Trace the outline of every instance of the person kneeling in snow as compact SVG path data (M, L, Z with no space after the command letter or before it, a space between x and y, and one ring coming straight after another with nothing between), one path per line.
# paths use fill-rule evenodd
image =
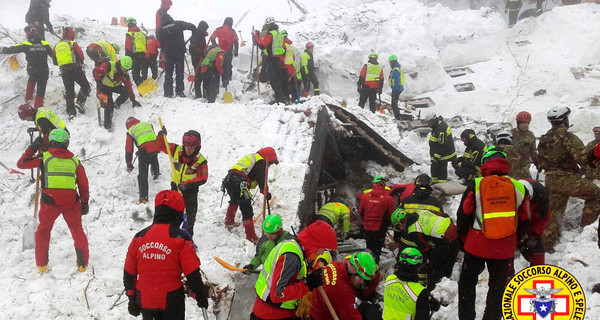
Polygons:
M132 316L137 316L141 313L144 319L172 319L185 319L185 295L184 286L181 280L181 274L185 275L192 297L196 298L199 308L208 308L208 302L200 272L200 262L191 239L179 226L183 222L184 201L180 193L176 191L162 190L155 196L155 214L153 224L137 233L130 244L125 261L123 279L126 292L129 299L128 311Z

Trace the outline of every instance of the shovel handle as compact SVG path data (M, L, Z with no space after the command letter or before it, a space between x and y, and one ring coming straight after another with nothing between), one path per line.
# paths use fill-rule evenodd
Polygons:
M334 320L339 320L339 319L329 299L322 286L319 286L317 289L318 291L321 295L331 315Z

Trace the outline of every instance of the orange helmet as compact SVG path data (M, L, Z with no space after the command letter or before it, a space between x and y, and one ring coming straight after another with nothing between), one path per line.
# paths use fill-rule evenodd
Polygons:
M531 114L529 112L525 111L522 111L517 114L516 119L517 122L531 122L532 118Z

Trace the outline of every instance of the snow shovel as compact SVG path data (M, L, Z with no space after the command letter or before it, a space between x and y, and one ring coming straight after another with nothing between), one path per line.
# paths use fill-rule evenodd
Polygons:
M40 172L39 167L36 171L36 180L34 200L34 213L33 220L25 226L23 236L22 250L33 249L35 246L35 234L37 227L38 223L37 214L38 216L39 196Z
M241 268L236 267L230 264L216 256L215 255L214 260L218 263L225 268L232 271L236 271L241 272L243 273L248 271L247 269ZM250 273L260 273L260 271L258 270L250 270Z
M240 41L241 39L240 47L242 47L246 46L246 42L243 40L242 33L243 32L239 31L238 32L240 35Z
M223 95L223 99L226 104L229 104L234 102L234 99L232 93L227 90L227 86L226 85L226 90Z
M17 56L15 55L13 55L9 57L9 61L10 69L13 71L15 71L19 69L20 67L20 65L17 59Z
M9 168L1 162L0 161L0 166L2 166L4 168L8 171L9 171L9 174L16 174L25 175L24 173L11 168Z
M155 80L151 77L142 82L139 86L137 86L138 91L142 97L143 97L151 93L156 91L159 87L158 81L165 71L163 69L159 74L156 80Z

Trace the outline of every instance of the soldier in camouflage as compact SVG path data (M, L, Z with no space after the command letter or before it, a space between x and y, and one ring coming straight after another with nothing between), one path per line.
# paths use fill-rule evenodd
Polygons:
M584 172L587 179L592 180L599 179L600 181L600 169L597 168L599 167L593 168L587 164L584 168ZM594 127L593 130L594 136L594 140L590 141L585 147L585 152L587 153L591 150L599 143L600 143L600 127Z
M519 174L519 171L523 171L522 168L519 168L519 164L521 163L521 154L517 153L513 145L513 137L509 131L503 130L495 137L496 141L495 145L505 150L507 160L511 166L511 169L508 175L512 178L514 174ZM529 167L527 167L527 172L529 171Z
M563 216L569 197L575 197L585 200L580 226L583 227L596 221L600 212L600 188L590 181L581 177L580 166L586 166L587 158L582 141L574 134L567 131L569 126L568 116L571 112L569 108L563 107L555 107L550 110L547 116L552 125L551 129L541 137L538 147L538 158L541 168L546 171L546 187L548 191L550 200L550 209L552 213L551 221L544 233L545 241L544 245L547 250L552 249L560 235Z
M516 179L532 178L529 169L532 162L539 168L537 163L536 140L535 135L528 129L532 118L530 113L526 111L522 111L517 114L516 120L517 122L517 128L511 130L512 140L512 144L516 153L519 155L519 162L511 162L511 172L510 176Z

